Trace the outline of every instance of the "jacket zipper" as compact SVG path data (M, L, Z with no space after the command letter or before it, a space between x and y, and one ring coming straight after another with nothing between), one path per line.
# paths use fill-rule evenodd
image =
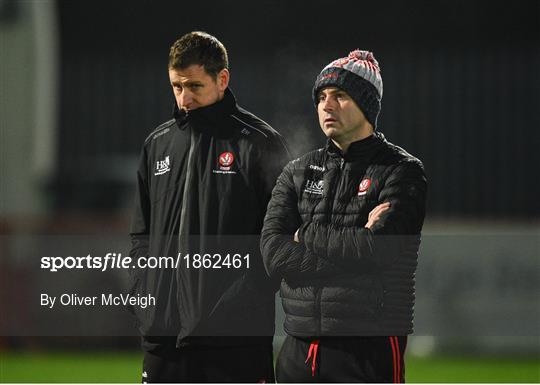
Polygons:
M322 323L321 299L322 291L321 287L317 287L315 295L315 308L317 311L317 316L316 337L322 336L322 327L321 323ZM340 160L339 168L340 170L339 179L339 183L334 192L332 199L336 200L335 199L336 193L340 187L342 182L342 174L344 167L345 163L345 159L342 157ZM333 203L332 208L331 212L333 212Z
M342 157L339 164L339 169L338 184L337 184L332 197L333 201L332 204L332 208L330 212L331 213L333 212L334 208L335 200L338 195L337 193L340 189L343 181L342 180L344 167L345 165L345 159ZM329 223L331 220L331 218L329 218Z
M180 218L179 231L179 248L182 252L182 247L184 243L184 237L186 237L186 246L187 244L187 234L184 234L189 230L186 227L186 223L188 196L189 185L191 180L191 176L193 167L193 162L195 143L195 135L193 129L190 128L190 146L186 171L186 177L183 190L182 197L182 206Z
M178 236L178 251L184 253L188 252L189 242L188 244L189 233L188 235L189 230L186 223L187 209L188 200L187 198L188 194L187 193L189 189L193 166L193 162L195 145L195 135L193 130L190 126L190 147L188 155L188 159L186 169L186 177L182 192L182 207L180 216L180 220ZM179 342L179 338L177 335L176 347L180 347L186 343ZM181 306L181 297L176 293L179 306ZM179 326L182 330L182 325ZM184 250L183 247L187 247Z

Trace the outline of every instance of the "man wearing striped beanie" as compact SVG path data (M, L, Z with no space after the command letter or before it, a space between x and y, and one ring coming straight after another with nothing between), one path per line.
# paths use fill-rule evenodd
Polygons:
M325 147L311 152L289 163L283 170L272 193L265 219L261 239L261 248L266 269L270 276L281 279L281 296L285 316L284 329L287 335L276 364L276 379L280 382L380 382L403 382L405 374L404 356L408 333L412 333L416 266L425 211L427 184L422 163L403 149L387 141L377 129L377 120L380 112L383 87L379 64L371 52L355 50L345 57L333 61L323 69L316 79L312 94L322 130L328 139Z
M318 103L319 91L327 87L336 87L346 92L354 101L363 113L370 124L376 130L377 122L377 118L381 109L381 101L383 93L383 84L378 63L372 53L368 51L354 50L346 57L334 60L323 69L317 78L313 90L313 99L317 107Z

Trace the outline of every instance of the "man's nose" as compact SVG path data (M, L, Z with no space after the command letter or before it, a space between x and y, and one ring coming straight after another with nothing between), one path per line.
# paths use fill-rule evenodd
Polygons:
M332 98L328 97L321 101L321 103L323 103L322 107L324 111L333 111L335 108L335 102Z
M190 108L193 101L193 96L189 91L184 89L180 95L179 98L179 103L182 109L188 110Z

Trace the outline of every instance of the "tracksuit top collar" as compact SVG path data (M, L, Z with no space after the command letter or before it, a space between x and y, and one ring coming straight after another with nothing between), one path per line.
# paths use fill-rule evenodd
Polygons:
M358 141L351 143L346 153L344 154L341 149L338 148L331 139L327 139L326 151L330 158L339 159L343 159L347 162L368 161L372 159L381 147L381 146L386 140L383 134L376 130L373 134L368 137Z
M173 115L179 128L184 130L185 126L185 123L195 120L204 119L214 122L222 120L226 116L232 114L237 108L236 99L230 88L227 88L222 99L217 102L210 105L198 108L187 112L178 108L178 107L175 101Z

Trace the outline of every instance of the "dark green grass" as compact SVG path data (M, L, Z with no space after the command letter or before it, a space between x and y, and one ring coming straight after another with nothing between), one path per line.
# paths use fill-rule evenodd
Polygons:
M141 365L142 355L138 353L115 352L71 353L47 353L43 352L27 353L0 352L0 382L25 382L78 383L85 382L132 383L141 382ZM425 358L420 358L409 356L406 363L408 382L452 382L457 383L464 382L471 383L485 382L540 383L540 363L534 359L451 357L442 356Z
M82 353L5 353L0 353L0 382L29 382L76 383L84 382L127 383L141 382L141 369L142 355L138 353L119 352L115 353L108 352Z
M439 382L464 383L540 383L540 365L539 361L534 359L490 358L466 357L442 357L418 358L407 358L406 365L406 378L407 382L421 382L435 383Z

